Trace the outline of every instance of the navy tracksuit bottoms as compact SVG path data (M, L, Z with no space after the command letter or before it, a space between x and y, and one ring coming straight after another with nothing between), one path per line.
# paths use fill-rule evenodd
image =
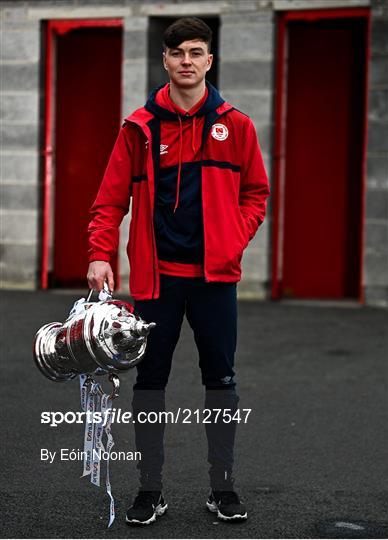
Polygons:
M165 390L170 372L173 353L179 338L184 316L185 314L192 329L199 355L199 365L201 370L202 382L206 389L204 407L213 411L210 417L211 423L205 423L208 445L208 460L210 464L210 484L213 489L232 489L233 452L236 427L236 421L224 422L219 417L215 423L215 409L227 409L232 416L237 409L238 399L235 389L234 372L233 368L237 336L237 308L236 283L208 283L202 278L189 278L161 275L160 296L157 300L135 301L135 310L147 322L155 322L156 326L149 335L145 356L137 366L138 376L134 386L133 411L135 420L140 412L165 411ZM162 488L162 470L164 459L163 439L165 423L149 423L135 422L136 449L141 452L142 458L138 465L140 472L141 490L158 490Z

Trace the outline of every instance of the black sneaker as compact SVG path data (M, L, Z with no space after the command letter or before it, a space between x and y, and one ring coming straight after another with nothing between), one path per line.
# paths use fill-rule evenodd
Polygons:
M160 491L139 491L132 506L128 510L126 516L126 523L133 525L148 525L156 521L156 517L164 514L169 506L166 504Z
M239 497L235 491L212 491L206 503L208 510L214 513L217 513L217 517L221 520L228 521L238 521L247 519L247 513L245 505L241 503Z

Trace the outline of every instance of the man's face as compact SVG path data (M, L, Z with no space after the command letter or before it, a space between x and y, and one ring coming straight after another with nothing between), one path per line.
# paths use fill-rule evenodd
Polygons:
M171 81L178 87L187 88L193 87L202 82L205 77L206 73L212 65L213 55L208 53L208 47L205 42L198 40L190 40L182 42L177 48L168 48L163 54L163 60L164 66L168 72Z

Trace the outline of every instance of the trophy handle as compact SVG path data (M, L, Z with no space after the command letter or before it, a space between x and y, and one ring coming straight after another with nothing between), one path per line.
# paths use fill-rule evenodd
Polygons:
M119 396L120 385L120 381L119 377L115 374L114 373L110 373L108 377L109 380L112 384L112 390L110 394L109 393L109 398L113 400ZM90 385L95 381L93 378L92 374L88 373L87 375L86 373L86 378L83 384L86 386ZM98 384L97 388L97 392L102 396L104 392L100 384Z
M100 293L100 295L103 290L104 292L109 298L106 299L111 299L113 298L113 294L110 290L106 281L105 280L103 289ZM89 289L87 297L86 302L90 302L92 296L95 289Z

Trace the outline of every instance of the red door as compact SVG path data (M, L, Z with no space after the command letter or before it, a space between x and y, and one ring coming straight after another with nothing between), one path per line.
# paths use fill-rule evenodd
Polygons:
M335 298L358 297L360 284L360 255L363 143L366 20L358 18L332 19L310 21L287 21L288 48L285 75L285 103L283 191L277 195L283 198L283 218L281 256L280 296L300 298Z
M120 125L122 38L121 28L81 27L57 34L56 47L54 170L55 191L52 271L50 283L54 286L86 287L87 257L87 228L90 217L89 210L94 200Z

